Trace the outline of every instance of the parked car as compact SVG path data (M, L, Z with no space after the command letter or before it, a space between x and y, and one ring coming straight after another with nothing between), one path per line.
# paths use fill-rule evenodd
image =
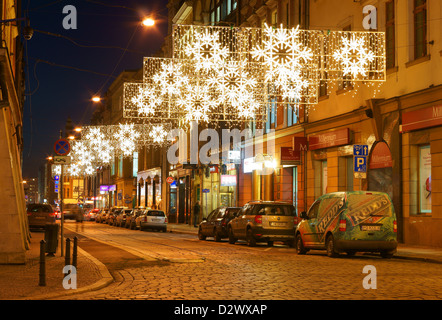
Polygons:
M44 228L47 223L55 223L56 219L56 215L53 209L50 205L46 204L40 204L27 204L27 211L29 226L31 228Z
M228 223L232 220L241 209L241 207L220 207L211 212L207 218L203 218L203 221L200 223L198 231L198 238L201 240L205 240L207 236L210 237L214 237L214 241L221 241L221 239L228 237L227 227Z
M63 207L63 215L65 220L75 220L78 222L82 222L84 218L83 213L83 209L79 206L76 204L64 204Z
M132 211L132 209L121 209L117 215L116 214L114 225L120 227L125 227L127 217L129 216Z
M96 215L95 222L99 223L103 223L104 221L104 219L109 211L109 209L108 208L104 208Z
M383 258L391 258L397 250L397 225L394 207L388 194L380 192L357 191L355 192L341 192L326 194L318 198L307 211L301 214L302 221L299 223L296 234L296 249L299 254L304 254L311 249L327 250L327 256L334 257L345 251L348 255L354 255L357 251L368 252L379 252Z
M146 209L143 207L135 207L131 212L126 218L125 228L129 228L132 230L136 228L136 218L142 214L143 214Z
M117 213L118 215L120 211L124 209L124 207L112 207L107 214L104 219L105 220L104 222L110 225L114 225L115 220Z
M246 240L249 246L255 246L257 242L266 242L270 245L273 245L274 241L282 241L292 247L295 245L295 230L298 220L294 206L286 202L268 201L252 201L243 206L235 218L228 223L228 231L229 243L233 244L239 239Z
M85 215L84 219L87 221L95 221L96 217L100 212L101 210L97 208L96 208L88 211Z
M142 231L146 229L158 229L164 232L168 231L167 230L167 226L168 220L164 212L160 210L147 209L135 219L136 223L136 227Z

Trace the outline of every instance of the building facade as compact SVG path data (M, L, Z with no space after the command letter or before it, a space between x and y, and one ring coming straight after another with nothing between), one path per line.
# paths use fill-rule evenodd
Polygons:
M25 264L25 253L29 246L30 236L26 211L22 172L22 154L23 148L22 123L24 98L23 58L23 45L20 34L20 23L16 21L8 23L2 22L2 44L0 50L0 86L1 90L0 133L0 187L2 191L0 198L0 217L3 222L0 227L0 264ZM21 1L2 1L0 8L1 20L17 19L20 11Z
M408 244L442 246L442 236L439 231L442 223L441 143L442 55L442 4L436 0L364 0L360 1L346 0L268 0L237 1L233 0L209 0L205 1L169 1L169 33L163 50L165 56L171 56L171 25L176 24L230 25L259 28L265 24L277 27L297 27L315 30L367 31L363 23L367 18L364 8L369 5L374 8L372 30L385 32L386 69L387 79L381 86L353 85L343 80L333 85L320 83L318 105L308 109L301 107L297 113L288 106L276 105L269 108L263 137L254 137L255 155L266 154L270 145L274 152L275 169L271 175L263 175L253 168L253 159L246 159L243 146L241 161L227 176L237 175L236 186L221 190L220 166L210 172L203 167L185 168L178 164L170 173L177 182L173 188L168 186L171 199L182 199L181 205L186 215L196 201L201 201L204 217L215 207L226 204L240 206L253 199L292 201L298 212L307 210L317 197L329 192L367 190L387 192L392 199L398 220L398 234L400 241ZM369 150L367 175L354 175L353 146L357 144L367 145ZM172 203L167 206L167 211L181 210ZM189 223L190 219L179 220Z

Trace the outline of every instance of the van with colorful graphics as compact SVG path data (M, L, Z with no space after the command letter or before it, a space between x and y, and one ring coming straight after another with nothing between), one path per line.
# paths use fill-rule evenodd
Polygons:
M301 212L302 221L297 225L296 236L296 249L298 254L306 254L310 249L327 250L327 256L335 257L344 252L351 256L358 252L379 252L383 258L391 258L397 250L397 224L393 204L388 194L380 192L360 191L354 192L338 192L323 195L315 201L307 212Z

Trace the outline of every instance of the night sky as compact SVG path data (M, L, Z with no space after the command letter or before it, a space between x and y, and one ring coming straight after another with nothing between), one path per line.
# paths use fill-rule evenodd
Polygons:
M38 176L38 166L44 163L47 156L53 154L53 145L58 138L60 130L64 130L68 116L72 119L74 127L89 124L95 105L90 99L96 94L103 96L114 79L124 70L141 69L143 57L154 55L162 46L167 30L167 0L55 0L22 0L22 15L30 18L30 26L35 30L31 40L25 42L26 99L24 108L23 129L24 133L23 176L27 178ZM63 13L63 8L67 5L73 5L77 11L77 29L66 30L63 26L63 19L68 15ZM138 26L143 17L153 14L157 25L150 28ZM100 46L100 48L91 48L86 46ZM58 35L48 35L47 32Z

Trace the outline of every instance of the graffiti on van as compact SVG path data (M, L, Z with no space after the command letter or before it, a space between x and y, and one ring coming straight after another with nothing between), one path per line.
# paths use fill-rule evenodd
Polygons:
M317 229L319 233L324 233L325 231L336 217L337 217L340 211L340 210L343 206L343 199L341 198L332 198L329 204L327 208L324 208L325 213L322 219L318 222ZM322 207L321 210L322 212Z
M347 215L353 227L363 222L371 217L376 215L385 216L391 215L390 201L384 196L380 196L369 199L369 201L352 203L349 203L348 208L349 209Z

